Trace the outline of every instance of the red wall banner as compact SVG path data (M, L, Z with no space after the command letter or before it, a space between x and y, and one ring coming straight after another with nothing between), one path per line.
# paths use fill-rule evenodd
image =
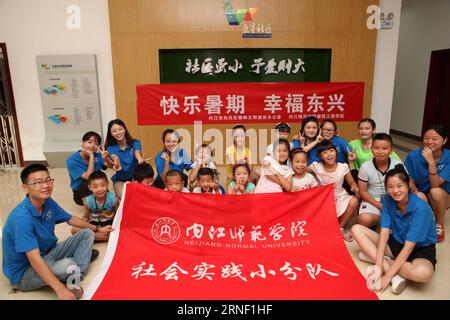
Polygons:
M365 280L353 262L339 231L333 195L333 186L329 185L295 193L259 194L237 196L233 195L212 195L172 193L135 183L128 183L113 226L116 230L112 233L101 269L85 293L84 299L129 299L182 300L203 299L233 300L350 299L377 299L376 295L367 289Z
M201 121L205 124L222 123L263 123L300 121L308 116L315 116L319 119L331 118L337 121L359 121L362 116L364 91L364 82L333 82L329 83L291 82L287 83L212 83L190 84L161 84L137 85L137 101L138 125L192 124L196 121Z

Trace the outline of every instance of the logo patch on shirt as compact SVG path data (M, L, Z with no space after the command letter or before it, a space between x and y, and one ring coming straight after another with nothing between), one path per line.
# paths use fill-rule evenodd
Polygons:
M46 222L47 221L53 218L53 214L51 210L49 210L46 215L45 218Z

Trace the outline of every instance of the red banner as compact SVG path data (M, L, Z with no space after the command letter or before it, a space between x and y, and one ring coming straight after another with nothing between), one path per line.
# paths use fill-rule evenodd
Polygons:
M326 83L295 82L291 83L218 83L137 85L137 95L138 125L155 125L192 124L196 121L200 121L205 124L219 123L248 123L299 122L308 116L315 116L319 119L331 118L337 121L359 121L362 116L364 91L364 82L338 82Z
M114 222L115 230L111 236L101 270L84 295L88 299L170 299L174 300L207 299L233 300L266 299L378 299L367 289L365 280L356 267L346 248L338 227L332 185L325 186L296 193L258 194L237 196L233 195L212 195L172 193L135 183L126 184L125 195Z

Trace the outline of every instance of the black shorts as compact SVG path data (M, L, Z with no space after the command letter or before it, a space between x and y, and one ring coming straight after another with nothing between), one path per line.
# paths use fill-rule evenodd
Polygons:
M84 205L82 198L86 197L93 193L89 190L87 181L83 181L82 185L77 190L73 191L73 198L76 204L82 206Z
M419 247L415 246L413 250L406 261L411 262L415 259L422 258L427 260L432 263L434 269L437 262L436 257L436 251L435 244L423 247ZM388 241L388 245L394 257L397 257L402 249L403 249L404 245L396 241L391 234Z

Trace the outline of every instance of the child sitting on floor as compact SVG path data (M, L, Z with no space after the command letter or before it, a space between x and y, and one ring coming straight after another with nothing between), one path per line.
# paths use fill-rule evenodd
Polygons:
M147 185L152 186L154 181L154 171L152 167L149 163L145 162L140 164L139 164L135 167L134 171L133 176L134 181L143 184Z
M115 193L108 191L108 179L105 173L101 171L90 174L88 181L88 186L92 194L84 198L84 213L82 219L96 226L97 230L94 236L95 241L108 241L112 224L119 202L119 201ZM83 229L73 227L71 231L74 234Z
M215 178L214 171L210 168L205 168L205 167L198 170L198 178L197 176L199 186L194 188L192 192L195 193L221 194L222 193L219 189L219 184L215 181L214 176Z

